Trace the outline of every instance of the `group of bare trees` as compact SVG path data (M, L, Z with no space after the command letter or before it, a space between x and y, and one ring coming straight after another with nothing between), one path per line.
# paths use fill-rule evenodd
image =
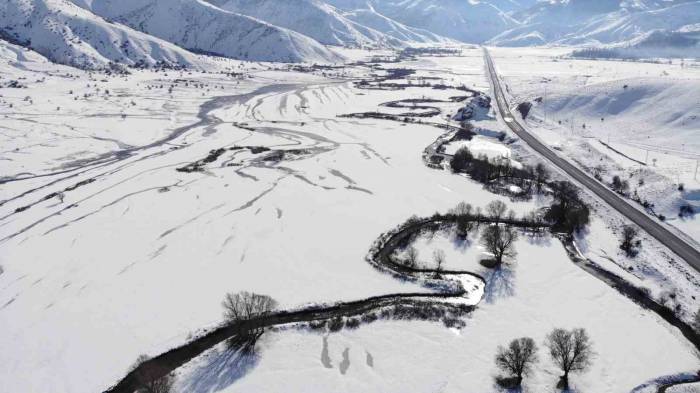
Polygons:
M611 188L615 191L622 195L626 195L629 191L630 187L628 181L626 180L621 179L619 175L615 175L612 180L611 184Z
M468 173L473 179L482 183L488 183L497 179L508 178L519 184L529 195L532 191L533 187L539 192L550 179L550 174L546 167L540 163L533 167L527 166L520 168L512 166L510 160L506 158L490 159L484 155L474 156L472 152L466 147L461 147L452 157L450 161L450 167L454 173Z
M526 221L531 220L536 223L535 215L528 216L520 220L516 219L515 212L509 209L504 202L497 200L489 203L483 211L479 208L474 209L471 205L465 202L461 202L445 216L436 215L437 219L449 218L455 221L456 235L461 238L465 238L479 224L485 222L489 223L481 233L480 242L493 257L493 258L483 263L490 267L499 267L507 257L515 257L517 254L514 247L518 237L518 231L511 225L517 221ZM402 263L407 267L413 269L419 269L419 251L413 246L407 246ZM432 253L436 276L439 276L444 267L445 259L445 253L441 250L436 250Z
M470 204L463 202L459 203L456 208L452 209L449 214L453 218L456 225L456 235L463 238L480 222L486 221L490 224L482 232L481 243L494 258L486 263L490 267L497 267L503 263L504 258L517 256L514 245L518 238L518 233L510 224L516 220L514 210L508 210L506 203L499 200L488 203L483 214L480 208L474 209ZM402 264L411 269L419 269L419 251L412 245L406 248ZM432 255L435 268L435 274L439 277L444 268L446 257L443 250L435 250Z
M533 187L539 192L543 190L544 186L548 184L554 198L554 202L547 210L543 218L552 225L553 230L569 233L580 231L589 223L590 211L585 202L580 198L578 189L569 181L556 181L550 182L550 175L545 166L541 163L533 167L529 166L521 169L511 167L508 160L489 160L485 157L476 157L464 146L458 150L451 159L450 166L454 172L463 172L469 174L474 180L484 183L488 183L494 180L502 178L520 179L520 184L526 187L525 192L530 193ZM616 183L623 190L626 183L618 177ZM501 211L495 210L496 216L500 219L506 210ZM500 206L492 206L496 208Z
M505 158L495 159L490 159L485 155L474 156L468 148L462 146L453 156L450 161L450 166L453 172L457 173L460 172L469 174L472 179L485 184L498 179L505 178L519 179L521 184L526 180L533 180L531 171L514 167L509 159Z
M406 249L405 254L406 256L403 263L408 267L412 269L419 269L419 252L414 246L410 246ZM437 249L438 250L434 250L432 255L434 264L434 272L436 277L440 277L442 272L444 271L444 266L446 259L445 251Z
M450 166L453 172L460 172L466 170L474 158L470 150L465 147L459 149L452 157L450 161Z
M594 356L593 345L586 331L581 328L570 330L556 328L545 337L545 343L552 361L563 373L557 386L565 390L569 390L569 374L575 372L584 372L591 364ZM523 337L511 341L507 347L499 346L495 358L496 366L510 376L505 378L498 378L498 384L511 388L520 386L524 376L529 374L534 366L539 360L537 353L538 349L533 338Z
M554 202L547 210L544 217L552 226L553 230L565 232L570 234L581 230L589 223L590 217L590 211L585 202L580 199L577 187L570 182L566 181L558 181L550 183L553 194Z

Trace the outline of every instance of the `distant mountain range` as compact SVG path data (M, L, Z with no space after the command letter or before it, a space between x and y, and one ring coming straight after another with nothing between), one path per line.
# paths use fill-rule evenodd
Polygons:
M525 46L554 44L611 47L642 45L647 50L655 46L694 48L700 28L700 0L375 0L2 0L0 7L0 38L32 49L53 61L83 68L99 68L115 63L137 66L172 65L193 66L200 63L201 55L212 55L251 61L335 63L344 60L334 47L399 48L417 44L440 44L460 42L506 46Z
M513 46L526 46L551 44L574 45L600 45L622 43L645 35L654 30L675 31L700 23L700 1L692 1L670 0L666 1L634 0L623 1L619 0L562 0L553 2L538 3L532 7L512 13L512 18L519 21L518 25L499 34L487 41L490 45Z

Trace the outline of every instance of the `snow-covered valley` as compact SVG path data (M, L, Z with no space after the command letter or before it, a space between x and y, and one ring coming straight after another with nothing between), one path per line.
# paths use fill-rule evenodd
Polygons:
M387 274L366 260L377 239L412 216L425 217L449 211L463 201L483 210L493 200L502 201L520 217L552 203L545 193L526 200L495 193L467 176L428 166L423 154L460 124L452 118L472 91L490 94L481 48L464 46L451 55L420 55L386 63L364 62L373 55L395 56L393 51L333 50L356 64L333 67L197 59L208 70L135 70L127 74L84 71L52 63L13 44L0 46L0 137L2 141L0 191L0 318L2 322L0 369L3 390L25 392L103 392L123 378L140 354L155 356L201 336L222 323L221 302L227 292L248 291L272 296L282 311L393 294L435 294L445 289ZM253 355L239 356L219 344L174 371L176 392L316 392L499 391L493 359L499 345L521 336L531 336L540 348L540 361L523 383L525 392L554 392L560 372L545 354L544 337L554 328L586 328L597 353L589 370L571 377L573 391L627 392L655 378L697 371L697 349L679 330L574 263L557 236L520 230L515 255L499 270L478 263L490 255L478 241L484 225L460 241L448 230L414 238L420 266L429 268L436 250L445 251L445 269L470 271L484 278L484 287L465 278L463 303L477 306L454 327L437 322L383 318L356 328L312 330L305 324L285 324L266 331ZM619 253L614 214L596 205L588 228L575 241L583 255L657 298L672 293L681 319L690 323L700 295L700 275L648 237L634 263ZM512 138L500 138L505 128L491 108L472 121L477 136L447 144L444 154L456 154L457 144L496 159L503 156L515 167L540 161ZM629 121L645 124L653 145L681 140L697 148L696 119L651 122L647 107L620 111L615 128L627 130ZM503 49L493 53L517 102L537 83L513 72L516 63L546 56ZM645 91L691 94L679 83L668 83L643 64L614 63L626 69L612 75L600 70L593 77L602 91L622 73L631 76L652 71ZM563 112L594 118L598 113L566 96L576 85L569 84L545 100L551 117ZM668 71L694 81L697 68ZM659 177L674 170L658 159ZM562 62L560 66L572 76L583 73ZM684 97L685 113L693 112L693 99ZM673 159L668 165L686 165ZM696 184L685 180L690 191Z
M577 56L623 58L696 57L700 51L699 15L700 0L632 1L610 0L592 2L587 0L328 0L7 0L0 4L0 39L30 48L55 62L86 69L107 69L124 65L142 67L166 66L209 69L207 55L250 61L325 63L343 63L346 59L339 55L343 48L399 49L419 45L487 44L496 46L577 45Z

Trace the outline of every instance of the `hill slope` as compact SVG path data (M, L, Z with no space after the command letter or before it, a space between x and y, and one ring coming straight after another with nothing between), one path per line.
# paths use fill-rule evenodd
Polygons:
M659 2L643 0L630 1L606 0L593 2L582 0L542 2L530 8L513 13L512 17L520 22L520 25L504 31L489 40L488 44L502 46L523 46L547 44L582 45L621 44L644 36L653 30L675 31L700 20L700 1L673 1Z
M341 60L340 56L313 39L284 28L278 27L248 16L226 11L200 0L72 0L77 4L107 19L121 23L143 32L160 38L196 52L219 55L242 60L288 62L335 62Z
M381 32L386 35L405 42L436 43L443 43L451 40L426 30L407 26L389 18L379 13L372 8L359 8L351 11L344 12L344 17L360 24Z
M163 40L133 30L127 27L110 23L71 3L60 0L4 0L0 10L0 36L8 41L28 47L43 55L52 61L82 68L99 68L107 66L111 62L117 62L129 65L149 65L162 64L191 66L198 63L197 56Z
M327 2L338 8L349 12L361 9L370 9L385 17L410 27L422 29L438 35L465 42L476 43L484 42L501 32L516 25L516 21L512 19L503 11L492 4L485 2L474 2L463 0L328 0Z
M220 0L218 3L222 9L246 15L298 32L314 39L321 43L329 45L356 46L402 46L402 41L378 31L354 22L344 17L333 7L318 0L298 0L281 2L274 0Z
M700 1L680 3L657 9L645 9L634 12L626 9L596 17L586 23L578 30L564 37L560 42L568 44L601 43L610 43L621 42L645 35L651 30L660 29L668 31L674 31L688 25L695 24L700 20Z

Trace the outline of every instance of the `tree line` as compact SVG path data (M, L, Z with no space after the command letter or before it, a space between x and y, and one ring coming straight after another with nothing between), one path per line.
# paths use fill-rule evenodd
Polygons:
M474 180L486 184L502 179L509 179L522 188L526 194L530 194L534 191L541 192L542 188L548 181L550 177L549 172L543 164L539 163L534 166L524 166L520 168L513 166L508 158L489 159L486 155L482 154L476 156L466 147L461 147L452 157L449 164L452 171L456 173L466 173Z

